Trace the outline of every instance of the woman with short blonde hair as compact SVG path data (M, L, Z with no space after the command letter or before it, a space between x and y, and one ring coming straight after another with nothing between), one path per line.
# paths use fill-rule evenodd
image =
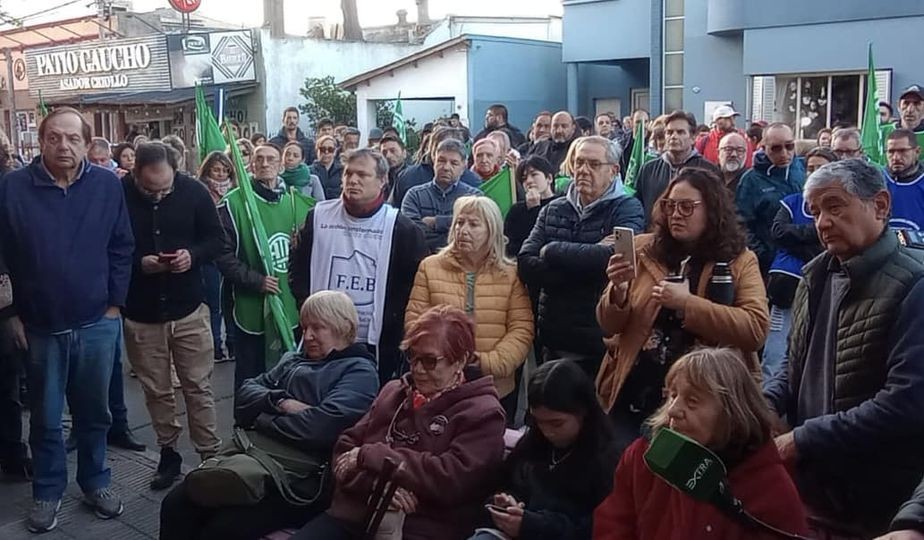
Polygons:
M323 321L335 335L340 336L347 344L355 341L358 325L358 315L352 299L343 292L327 290L316 292L307 298L300 309L299 318L302 325L318 321Z
M484 375L493 375L499 397L507 412L509 423L513 421L516 408L515 375L517 369L523 363L532 344L534 329L530 299L517 274L516 265L506 257L502 216L495 202L485 197L468 196L457 199L453 209L453 219L448 236L449 244L438 253L423 260L418 269L406 311L405 326L408 330L422 314L433 306L448 305L461 309L475 321L477 361Z

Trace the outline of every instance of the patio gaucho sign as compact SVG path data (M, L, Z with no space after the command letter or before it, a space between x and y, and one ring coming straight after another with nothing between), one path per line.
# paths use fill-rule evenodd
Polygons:
M101 93L171 90L171 83L165 36L153 36L144 38L103 41L82 44L78 46L65 46L26 51L26 67L30 83L29 92L35 96L42 89L43 95L50 98Z

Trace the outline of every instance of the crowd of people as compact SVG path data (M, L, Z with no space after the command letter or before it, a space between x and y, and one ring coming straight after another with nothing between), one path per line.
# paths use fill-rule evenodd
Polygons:
M186 148L176 136L153 141L142 135L115 146L97 137L78 110L60 106L41 119L39 157L19 167L8 143L0 140L0 422L0 469L33 484L33 503L26 523L35 534L54 530L67 484L67 450L77 450L77 482L89 506L102 520L120 516L126 508L111 487L106 443L143 451L127 424L122 375L123 354L143 390L161 458L150 489L169 491L161 506L161 539L255 539L284 528L295 538L521 539L786 538L921 540L924 531L924 369L916 355L924 351L924 337L915 330L924 315L924 187L919 138L924 134L924 92L915 85L900 94L898 119L881 118L883 166L867 159L855 125L823 130L816 141L798 141L786 123L756 123L739 130L732 106L718 107L705 127L689 112L576 117L567 111L540 111L525 134L510 124L506 106L489 106L482 131L473 135L456 115L425 125L414 157L395 128L373 129L364 148L359 130L322 119L309 136L299 128L299 109L287 108L276 136L256 135L204 156L196 173L187 172ZM679 486L656 465L668 435L710 456L699 467L720 463L717 496L695 497L697 483L708 477L694 462ZM215 362L234 360L234 429L219 432L212 376ZM183 477L176 392L183 394L190 440L202 461ZM503 206L480 189L504 171L512 175L517 201ZM22 393L30 412L28 447L22 441ZM73 418L67 443L63 423L65 407Z

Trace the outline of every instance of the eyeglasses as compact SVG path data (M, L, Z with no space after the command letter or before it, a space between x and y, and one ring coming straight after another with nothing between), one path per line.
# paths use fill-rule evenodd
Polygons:
M425 356L416 354L412 350L408 350L407 353L408 363L412 365L419 364L427 371L431 371L435 369L440 361L445 359L445 357Z
M738 147L728 146L726 147L720 148L720 151L726 154L744 154L747 152L747 148L743 147Z
M769 151L776 153L782 152L784 149L790 152L794 151L795 147L795 142L788 142L783 144L776 144L769 147Z
M861 149L859 148L854 149L832 149L832 152L839 157L843 158L846 157L852 157L860 155Z
M672 215L675 211L679 211L679 214L683 217L690 217L695 211L696 208L704 203L700 200L682 199L662 199L660 202L661 211L668 216Z
M332 146L326 146L324 147L319 147L319 149L318 149L320 153L334 153L336 150L336 148Z
M582 158L576 158L573 162L574 168L578 169L586 165L592 169L595 170L605 165L611 165L611 162L603 162L595 160L591 160L589 161Z

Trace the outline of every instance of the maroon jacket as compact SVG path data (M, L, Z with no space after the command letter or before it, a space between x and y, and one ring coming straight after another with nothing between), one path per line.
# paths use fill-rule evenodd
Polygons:
M397 484L418 496L418 512L407 516L403 530L405 540L467 538L471 533L481 503L493 487L492 482L502 462L504 449L505 417L491 377L482 377L466 383L414 411L410 406L408 377L386 383L368 412L355 426L343 432L334 449L334 458L358 446L362 447L358 457L359 474L337 486L329 513L333 516L354 523L361 522L366 512L366 503L375 477L388 456L405 467L396 476ZM391 445L385 440L393 421Z

